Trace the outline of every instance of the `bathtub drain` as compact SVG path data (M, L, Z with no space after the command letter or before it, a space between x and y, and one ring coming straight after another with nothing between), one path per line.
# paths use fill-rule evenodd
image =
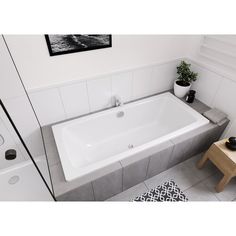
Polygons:
M12 185L17 183L19 181L20 177L16 175L16 176L11 177L8 182L8 183Z
M134 147L133 144L129 144L128 147L128 149L132 149Z

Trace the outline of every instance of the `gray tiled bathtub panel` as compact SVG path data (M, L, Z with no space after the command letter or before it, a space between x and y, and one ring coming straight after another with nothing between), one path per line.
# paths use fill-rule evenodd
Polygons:
M150 159L148 167L146 179L149 178L150 178L166 170L168 167L169 160L171 156L174 149L174 147L173 143L168 141L168 142L163 143L162 148L161 146L160 151L150 156Z
M119 169L111 173L97 179L92 182L93 189L94 193L95 200L98 201L103 201L121 192L122 192L122 168Z
M124 164L123 168L123 191L129 188L142 182L146 179L148 164L149 166L149 157L145 158L143 158L143 159L133 163L125 166ZM122 161L121 162L122 164Z
M55 198L59 201L94 201L94 195L92 185L91 183L88 183L81 186L63 194L64 195L60 195L57 197Z
M121 164L123 168L123 190L125 190L139 183L144 181L145 179L151 175L154 175L160 172L165 170L168 163L168 156L172 151L173 147L173 143L167 141L157 145L151 149L138 154L128 158L120 161Z
M220 126L216 125L217 124L210 123L199 128L182 135L171 140L172 141L174 145L174 149L172 153L168 167L169 168L191 157L208 149L211 145L213 143L219 139L224 130L228 123L228 120L224 125Z

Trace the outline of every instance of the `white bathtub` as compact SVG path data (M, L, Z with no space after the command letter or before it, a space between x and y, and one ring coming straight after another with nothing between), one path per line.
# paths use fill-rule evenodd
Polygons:
M197 128L209 122L208 120L170 93L168 92L130 103L123 106L114 108L86 116L52 126L56 143L66 180L69 181L81 177L107 165L109 165L125 158L134 157L137 155L150 155L160 143ZM121 113L125 113L122 117L118 117Z

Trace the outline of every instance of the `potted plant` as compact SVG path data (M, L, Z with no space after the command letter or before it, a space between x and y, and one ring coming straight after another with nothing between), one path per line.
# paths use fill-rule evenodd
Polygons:
M177 74L179 75L177 79L174 84L174 93L177 97L181 98L185 96L188 92L190 90L191 84L192 81L196 81L197 77L198 74L192 71L191 72L190 66L192 65L185 62L186 61L181 61L180 65L178 66L177 67Z

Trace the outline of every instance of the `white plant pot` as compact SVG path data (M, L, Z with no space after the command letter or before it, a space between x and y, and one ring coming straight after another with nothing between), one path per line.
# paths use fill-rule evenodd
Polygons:
M174 92L175 96L180 97L178 98L183 98L188 92L190 90L191 84L188 86L181 86L176 83L177 81L177 79L174 83Z

